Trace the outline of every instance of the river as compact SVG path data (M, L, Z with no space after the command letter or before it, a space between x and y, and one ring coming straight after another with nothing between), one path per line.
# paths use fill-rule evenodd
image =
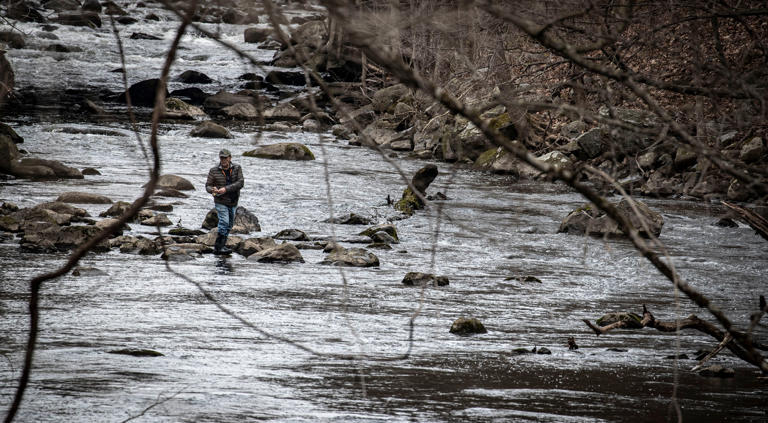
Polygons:
M374 250L381 262L380 268L337 268L318 264L325 255L319 250L301 250L306 262L286 265L254 263L236 254L226 260L209 255L170 266L207 289L220 304L265 331L312 349L312 353L244 326L206 299L197 286L168 271L160 257L110 253L88 255L81 264L102 269L108 276L65 276L43 285L41 330L32 378L17 420L28 422L117 422L145 413L134 421L172 422L311 421L477 421L665 421L675 394L686 422L765 421L768 387L755 369L725 351L711 361L736 369L735 379L706 378L689 372L697 361L665 357L715 347L716 341L693 330L671 335L650 329L618 331L597 338L582 321L616 311L641 312L643 303L663 321L695 314L712 321L707 312L676 296L672 287L627 241L556 234L561 218L585 201L562 185L540 182L516 182L444 163L435 163L441 172L428 191L449 196L407 219L394 221L402 241L391 250ZM263 132L257 141L254 126L232 125L234 139L223 141L189 137L190 123L162 123L159 140L164 172L192 180L196 188L187 199L172 199L171 221L197 229L212 204L203 187L207 169L214 165L219 148L230 148L247 179L239 203L258 216L263 231L249 236L270 236L285 228L298 228L317 238L351 239L364 227L322 223L331 215L355 212L383 222L397 214L385 204L387 195L397 199L405 186L397 171L373 150L350 146L328 134ZM76 168L96 167L103 175L59 181L0 180L0 199L26 207L54 199L64 191L87 191L129 202L139 196L149 168L127 122L98 122L61 111L40 110L31 114L12 113L4 119L26 140L20 147L36 157L56 159ZM683 279L707 295L743 328L766 286L765 242L743 223L737 229L714 226L723 209L715 204L643 199L666 219L661 238ZM120 90L119 60L108 24L98 30L61 26L55 31L62 43L82 49L75 53L42 53L35 24L19 25L29 35L26 48L8 51L17 76L17 89L61 90L71 88ZM28 322L26 305L29 278L64 263L67 254L34 254L21 252L16 238L5 237L0 244L0 409L9 407L23 358ZM235 89L238 75L251 70L206 37L187 35L172 75L191 68L215 77L217 89ZM146 8L164 18L123 30L161 35L164 41L125 40L131 83L158 75L163 53L173 36L170 14ZM287 141L306 143L318 158L309 162L273 161L240 156L258 144ZM423 291L400 283L409 270L447 275L450 285ZM461 316L480 318L489 333L465 337L449 334L450 323ZM231 41L240 41L244 25L207 25ZM427 163L400 155L391 160L409 176ZM163 353L161 357L135 357L108 353L123 348L147 348ZM552 354L514 354L515 348L547 347ZM152 228L132 224L130 234L154 237ZM247 44L246 49L266 60L273 53ZM97 217L106 205L78 205ZM580 349L569 351L566 340L573 335ZM513 278L532 275L542 283L521 282ZM408 321L417 311L411 344ZM357 361L340 358L336 354L359 354ZM138 129L146 140L150 129L145 122ZM766 340L765 325L757 327L758 338Z

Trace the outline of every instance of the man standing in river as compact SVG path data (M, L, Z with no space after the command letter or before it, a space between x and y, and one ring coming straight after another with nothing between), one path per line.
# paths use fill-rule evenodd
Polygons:
M226 148L219 151L220 164L210 169L207 179L206 186L206 191L213 195L215 208L218 215L218 235L215 242L214 250L214 254L221 255L231 254L231 250L226 247L227 238L234 222L240 190L244 185L244 179L241 167L231 162L231 153Z

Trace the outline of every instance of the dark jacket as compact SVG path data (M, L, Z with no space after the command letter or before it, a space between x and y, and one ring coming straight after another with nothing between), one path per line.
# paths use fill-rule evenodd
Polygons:
M206 191L211 194L213 187L219 188L223 187L226 188L226 193L221 195L216 195L213 202L235 207L238 203L240 190L244 185L244 179L241 167L235 163L231 163L229 171L231 183L227 184L225 171L218 165L210 169L207 179L206 186Z

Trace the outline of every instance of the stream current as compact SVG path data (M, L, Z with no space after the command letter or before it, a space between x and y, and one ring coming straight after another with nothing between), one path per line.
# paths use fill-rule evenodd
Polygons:
M80 264L102 269L108 276L65 276L43 285L41 327L33 374L17 421L119 422L145 412L137 421L169 422L216 421L553 421L665 421L673 412L670 403L676 394L685 422L765 421L768 386L759 380L757 370L724 351L711 362L736 369L735 379L704 378L689 371L697 361L665 357L715 347L716 341L693 330L671 335L650 329L612 332L598 338L580 321L616 311L641 312L643 303L662 321L695 314L713 322L708 313L675 296L672 285L625 241L556 234L561 219L585 201L562 185L539 182L521 183L436 162L441 173L428 190L449 196L407 219L395 221L401 241L391 250L373 250L382 262L380 268L339 268L319 265L325 254L317 250L301 250L307 263L283 265L254 263L236 254L226 260L212 256L170 265L211 292L218 302L259 328L325 354L360 354L358 361L313 354L249 328L217 309L195 286L167 271L160 257L110 253L88 255ZM365 227L322 223L330 216L353 212L383 221L396 215L386 204L387 195L398 199L405 185L397 171L375 151L350 145L327 134L264 132L257 143L304 142L318 158L310 162L272 161L240 156L254 147L254 127L232 127L234 139L222 141L190 137L191 124L163 123L159 140L164 172L192 180L196 188L187 199L168 199L175 207L168 217L188 228L198 228L213 203L204 190L205 177L222 146L230 149L246 175L240 204L258 216L263 231L248 236L270 236L285 228L298 228L317 238L351 239ZM96 167L103 175L59 181L0 180L0 200L26 207L54 199L64 191L83 191L106 195L115 201L134 201L148 176L147 164L127 123L63 119L59 114L42 111L38 114L10 114L4 118L25 140L20 146L34 157L54 159L78 168ZM713 225L723 208L705 203L643 199L666 219L661 238L682 277L714 301L743 329L766 286L765 242L746 225L727 229ZM40 29L33 24L19 24L28 35L26 48L8 51L19 89L63 90L75 87L121 91L120 61L108 24L98 30L61 26L54 31L62 43L82 49L77 53L41 52L50 41L34 36ZM3 237L0 246L0 409L10 405L22 364L28 325L28 280L64 263L68 254L21 253L17 238ZM186 36L171 76L192 68L214 77L216 89L200 85L209 94L220 88L235 90L238 75L252 70L211 40L194 34ZM163 19L121 29L123 36L139 31L163 37L163 41L124 39L130 84L157 76L175 24L169 12L145 8ZM447 275L450 285L422 290L400 283L409 270ZM461 316L481 319L489 333L462 338L447 332L452 322ZM265 61L274 53L240 42L244 25L207 25ZM107 353L122 348L146 348L162 352L162 357L134 357ZM409 176L427 163L402 156L391 159ZM154 229L133 223L128 234L155 237ZM547 347L553 354L514 354L515 348ZM78 205L96 217L107 205ZM410 350L408 359L377 362L370 357L398 357ZM566 340L573 335L580 349L569 352ZM542 283L520 282L517 277L538 277ZM766 341L765 325L757 327L757 337ZM417 311L410 345L409 320ZM139 131L148 140L149 127L141 123Z

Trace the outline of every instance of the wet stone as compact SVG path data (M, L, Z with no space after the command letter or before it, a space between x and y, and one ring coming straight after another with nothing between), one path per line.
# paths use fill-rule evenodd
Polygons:
M467 335L476 334L487 333L487 330L483 324L476 318L470 318L460 317L453 322L450 329L450 333L461 335Z
M421 286L425 285L440 286L445 286L449 284L448 278L444 276L437 276L433 274L429 273L413 272L408 272L405 276L402 281L403 284L409 286Z

